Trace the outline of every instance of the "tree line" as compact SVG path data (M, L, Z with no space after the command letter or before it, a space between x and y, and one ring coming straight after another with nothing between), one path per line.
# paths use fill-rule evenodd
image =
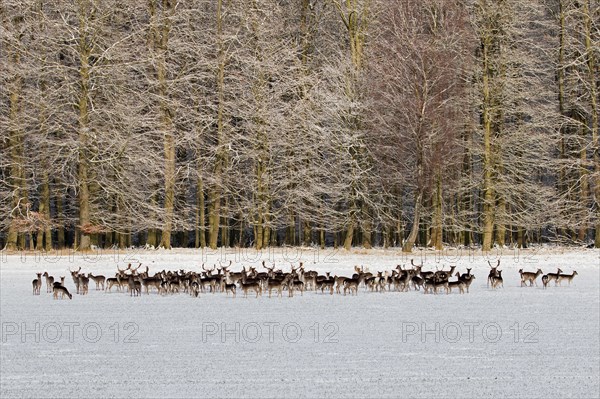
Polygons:
M600 6L596 0L152 0L79 0L75 1L3 0L0 8L0 246L7 249L76 247L148 245L158 247L272 246L276 245L397 246L408 252L416 245L440 249L445 245L481 246L484 251L503 245L527 246L531 242L591 243L600 248L600 159L598 139L598 107L600 43Z

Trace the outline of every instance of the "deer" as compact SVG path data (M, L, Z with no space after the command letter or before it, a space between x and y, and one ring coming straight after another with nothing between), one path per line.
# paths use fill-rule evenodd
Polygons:
M535 286L537 286L537 284L536 280L538 276L543 275L543 272L539 267L535 273L529 272L523 272L523 269L518 270L521 277L521 286L527 286L527 282L529 282L529 286L532 287L535 282Z
M459 279L456 281L449 281L448 284L448 293L451 293L453 288L458 288L460 294L464 294L466 288L466 284L464 281Z
M37 275L37 279L34 279L32 282L33 291L33 295L40 295L40 292L42 284L42 273L36 273Z
M364 277L364 274L360 274L355 278L346 279L344 282L344 286L343 293L345 297L347 291L350 291L351 295L357 295L358 293L358 288Z
M570 285L575 275L578 275L577 271L573 271L570 275L568 274L559 274L559 275L556 281L558 283L556 284L561 284L562 279L563 280L567 280L569 282L569 286Z
M470 271L472 269L467 269L468 273L460 275L457 271L456 276L459 280L464 282L467 293L469 293L469 288L472 282L475 278L475 275L471 274Z
M191 284L190 289L190 295L196 297L198 297L200 291L200 287L198 282L197 281L193 281Z
M420 276L415 274L411 279L412 285L413 283L413 287L416 291L420 291L420 288L423 287L424 279ZM413 273L417 273L417 272L413 270Z
M224 285L224 292L225 290L227 297L231 291L233 297L235 298L236 296L236 285L232 283L231 284L225 282Z
M437 268L436 267L436 272L434 272L434 276L439 280L443 281L444 280L448 280L451 275L453 274L456 267L457 266L451 266L450 270L448 271L441 270L437 270Z
M496 275L491 278L491 284L493 289L495 289L499 286L503 286L502 270L498 270L496 274Z
M555 286L557 285L559 276L563 271L559 268L557 268L557 273L549 273L547 274L548 278L548 282L552 281L553 279L555 282Z
M105 282L106 284L106 288L105 293L111 291L112 287L116 285L118 290L120 290L120 286L119 281L116 277L114 278L107 278Z
M259 281L254 279L248 279L245 275L241 281L239 281L239 282L241 290L244 292L244 296L246 299L248 295L248 291L254 291L256 294L257 299L259 297L258 296L262 294L262 289L261 285Z
M319 283L319 287L321 291L322 294L326 290L330 291L330 295L333 295L334 291L334 287L336 283L337 276L333 276L333 277L329 276L328 280L324 280Z
M162 279L158 277L147 277L145 278L141 278L141 283L144 288L145 288L145 293L149 295L149 288L151 287L155 287L159 292Z
M289 297L293 297L294 290L299 290L302 296L304 291L304 283L296 278L298 278L297 270L292 266L291 271L287 276L288 278L287 282L288 294ZM329 271L327 274L328 281L330 278Z
M444 288L447 294L449 293L449 284L447 279L442 279L438 278L437 279L435 275L431 278L424 279L424 286L423 284L425 294L433 292L435 294L437 294L440 288Z
M60 294L61 295L61 299L64 299L65 294L69 299L72 299L72 293L71 295L65 286L61 285L54 285L53 288L53 297L54 299L58 299L58 295ZM58 283L53 283L56 284L60 284Z
M489 287L493 281L493 278L497 276L498 276L498 268L500 265L500 260L498 260L497 265L494 267L488 260L488 263L490 267L490 271L488 275L487 286Z
M116 275L117 285L118 290L119 290L124 287L128 287L128 275L126 272L131 270L132 265L130 264L129 263L126 269L120 269L117 265L117 271Z
M543 288L546 289L547 287L548 281L549 283L549 279L548 275L543 275L542 278Z
M405 273L401 276L395 279L395 283L397 291L405 292L409 291L411 280L414 284L413 277L418 277L414 275L414 270L406 270Z
M61 276L60 279L62 281L58 282L54 282L53 284L53 288L59 286L64 286L65 280L65 276Z
M99 290L101 287L101 291L105 289L105 283L106 279L105 276L101 275L96 275L95 277L92 273L88 273L88 278L93 280L95 282L96 286L96 290Z
M130 296L139 296L141 293L141 283L136 279L135 279L133 274L128 275L128 285L130 293Z
M384 279L383 272L379 271L378 271L376 275L365 279L365 291L368 287L371 291L380 292L384 292L385 288L384 287Z
M267 287L269 298L271 297L272 290L276 290L277 291L277 295L278 297L282 297L283 292L283 288L287 285L292 275L288 275L282 279L268 278L267 281Z
M334 275L335 282L336 280L335 290L337 294L341 294L341 290L345 283L345 281L349 279L348 277L340 276L335 277Z
M78 276L79 284L79 294L84 295L88 294L89 280L90 279L83 274L79 274Z
M300 265L298 269L299 271L298 276L299 274L299 279L304 283L306 290L315 290L316 292L317 287L317 283L316 279L317 277L317 273L315 272L309 271L305 271L304 267L302 262L300 262Z
M54 277L50 276L47 271L42 275L45 277L47 289L47 293L48 293L52 292L54 280Z
M459 276L457 271L457 277L459 277L459 279L463 280L463 281L471 277L471 272L472 268L467 268L467 273L463 273L463 274Z
M69 268L73 281L76 287L76 293L80 294L79 293L80 289L79 272L81 271L81 267L78 267L80 268L76 271L73 271Z

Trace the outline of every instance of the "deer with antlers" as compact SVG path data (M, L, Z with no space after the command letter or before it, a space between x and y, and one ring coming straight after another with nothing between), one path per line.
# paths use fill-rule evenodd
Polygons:
M500 286L503 288L503 281L502 274L502 270L498 270L496 274L497 275L492 276L491 279L491 285L494 290Z
M488 275L487 284L488 288L492 283L495 276L496 278L499 274L498 273L498 268L500 265L500 260L498 260L497 263L498 264L494 267L488 260L488 263L490 267L490 271Z
M141 294L141 284L139 280L135 277L134 278L134 274L129 274L128 277L127 281L130 293L130 296L140 296Z

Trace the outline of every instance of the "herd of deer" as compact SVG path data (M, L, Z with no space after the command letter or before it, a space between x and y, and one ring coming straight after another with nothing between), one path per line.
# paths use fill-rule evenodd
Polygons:
M203 272L188 271L181 269L177 271L162 270L150 276L148 266L140 272L141 263L134 269L130 263L126 269L118 269L114 277L81 273L81 267L75 271L69 270L78 294L87 295L90 280L94 281L96 289L110 292L114 286L117 291L128 291L131 296L140 296L143 289L148 295L152 287L161 295L183 292L196 297L202 292L224 292L235 297L239 288L247 298L249 291L258 297L267 291L270 298L273 292L278 296L283 296L283 292L287 291L289 297L293 297L294 292L315 291L343 294L357 295L360 287L372 292L421 290L426 294L437 294L442 291L449 295L454 289L462 294L469 291L470 286L475 277L468 267L466 273L455 272L456 266L451 266L449 270L423 271L423 264L417 265L411 260L412 268L397 267L388 271L372 273L362 267L355 266L353 277L333 276L328 272L324 275L312 270L305 270L303 263L287 272L266 266L264 260L262 264L265 271L258 272L255 267L244 268L239 272L229 271L231 264L207 269L202 265ZM42 285L42 277L46 278L47 292L53 292L54 299L72 297L65 285L65 276L61 277L59 282L46 272L37 274L37 279L32 281L34 295L39 295ZM487 284L494 289L503 286L502 270L499 270L500 260L495 267L488 261L490 268ZM563 280L572 281L577 272L570 274L563 274L559 268L557 273L543 275L542 282L545 289L549 281L554 280L556 286ZM534 273L521 271L521 286L537 286L536 278L544 273L539 269Z
M563 274L563 271L559 268L557 269L557 273L553 273L543 274L542 270L538 268L536 272L524 272L523 269L519 269L519 273L521 278L521 286L537 286L537 278L542 275L543 288L546 289L549 282L553 280L555 281L555 286L560 285L563 280L567 280L570 285L574 277L579 274L575 270L570 274ZM493 289L503 286L502 270L497 269L500 265L500 260L498 260L497 266L492 266L489 260L490 269L487 286L491 285Z

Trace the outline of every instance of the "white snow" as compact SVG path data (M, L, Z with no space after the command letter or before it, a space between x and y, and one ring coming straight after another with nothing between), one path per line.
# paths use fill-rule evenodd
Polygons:
M67 268L113 276L117 266L140 262L150 267L150 273L164 269L196 269L232 259L234 267L258 266L263 259L287 270L301 258L307 268L350 276L354 265L363 265L372 271L389 270L399 264L410 265L410 259L393 249L341 251L290 248L257 253L251 250L223 250L210 253L188 250L107 251L94 257L67 252L49 257L27 253L12 255L0 253L0 316L3 336L0 345L0 397L393 397L600 397L600 250L552 248L496 251L487 258L468 250L425 251L412 254L417 262L423 261L425 270L455 264L462 273L471 266L476 277L469 294L427 295L416 291L376 293L360 290L358 296L324 295L311 292L284 298L247 298L205 293L194 299L186 294L163 296L153 293L136 298L124 293L96 291L91 281L89 296L77 295ZM579 272L571 285L541 287L521 288L518 269L530 270ZM33 297L31 284L36 272L47 271L55 277L64 275L73 300L53 300L43 284L41 295ZM486 287L487 259L493 262L500 256L505 288L496 290Z

